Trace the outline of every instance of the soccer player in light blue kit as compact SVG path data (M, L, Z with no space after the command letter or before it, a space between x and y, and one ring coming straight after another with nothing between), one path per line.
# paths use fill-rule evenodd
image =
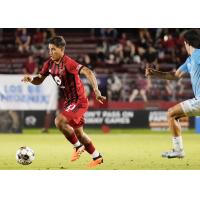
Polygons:
M162 153L162 157L169 158L183 158L185 155L183 147L183 144L181 132L181 127L179 121L180 118L188 116L200 116L200 30L196 29L191 29L183 34L185 47L187 52L189 56L185 62L185 63L180 66L176 72L164 72L153 69L151 66L147 66L145 73L147 77L158 78L170 80L177 80L189 76L191 80L192 87L194 94L194 98L182 102L176 105L169 109L167 115L170 129L172 133L172 139L173 149Z

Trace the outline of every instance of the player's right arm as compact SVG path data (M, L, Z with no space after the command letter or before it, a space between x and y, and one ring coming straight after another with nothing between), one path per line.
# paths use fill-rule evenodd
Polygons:
M33 77L29 75L25 75L22 80L22 82L28 83L27 82L31 83L35 85L39 85L44 81L47 76L44 76L40 74L38 74L38 75L32 78Z
M22 80L22 82L29 83L31 83L35 85L40 85L45 79L49 74L49 64L50 60L47 60L44 64L40 72L39 73L39 74L32 78L32 76L30 75L25 75Z

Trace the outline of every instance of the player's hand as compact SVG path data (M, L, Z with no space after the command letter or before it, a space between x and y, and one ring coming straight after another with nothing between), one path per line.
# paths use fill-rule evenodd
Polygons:
M151 77L149 78L154 77L157 75L157 70L153 69L152 66L148 65L147 64L145 71L145 76L147 77Z
M25 75L21 81L27 83L32 81L32 77L29 75Z
M101 92L98 90L93 91L95 92L95 94L97 101L101 103L102 104L104 103L102 102L106 100L106 97L101 95Z

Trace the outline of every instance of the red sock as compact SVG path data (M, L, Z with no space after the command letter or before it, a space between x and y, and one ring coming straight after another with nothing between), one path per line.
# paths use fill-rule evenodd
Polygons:
M83 146L85 146L85 150L90 154L92 154L95 150L95 148L93 144L92 143L91 141L90 143L89 143L85 145Z
M74 145L74 144L78 142L78 139L76 135L74 134L76 133L74 133L70 134L70 135L66 137L69 142Z

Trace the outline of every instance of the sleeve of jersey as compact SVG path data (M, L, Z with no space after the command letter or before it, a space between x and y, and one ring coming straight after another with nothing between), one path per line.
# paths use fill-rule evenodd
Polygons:
M49 71L49 61L46 61L43 66L39 73L40 74L43 76L48 76L50 74Z
M180 70L180 71L185 73L189 73L187 63L188 65L189 60L187 59L185 63L180 66L178 70Z
M79 73L82 68L84 66L80 64L75 61L76 60L71 59L69 60L68 61L68 66L67 64L69 72L73 73L74 74L79 74Z

